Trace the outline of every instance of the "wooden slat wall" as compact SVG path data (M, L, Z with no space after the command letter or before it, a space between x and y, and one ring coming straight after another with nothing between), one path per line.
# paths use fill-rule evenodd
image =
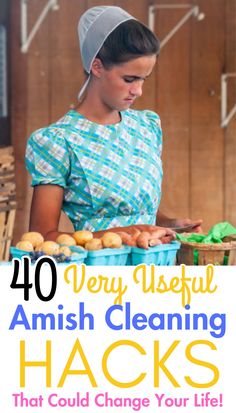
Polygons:
M75 104L77 100L77 95L84 78L79 51L79 43L77 37L77 30L78 18L84 11L86 7L85 1L71 0L68 2L64 1L60 2L60 10L57 12L51 13L50 17L51 33L51 77L50 81L51 101L51 111L50 115L53 120L57 119L64 114L67 109Z
M189 207L190 187L189 182L189 155L190 149L189 145L190 139L189 120L190 102L190 87L189 82L191 66L190 65L190 24L188 21L173 38L162 49L157 65L156 76L157 80L156 99L156 109L159 113L161 117L163 130L163 164L164 168L163 195L161 208L168 216L184 217L189 216L190 212ZM177 23L187 10L164 10L156 11L155 26L155 31L160 39L164 39L166 35ZM180 0L177 4L186 4L185 0ZM170 1L165 1L161 4L170 4Z
M220 126L220 78L224 62L224 24L222 24L222 19L224 15L224 0L199 0L198 3L201 10L205 13L206 17L202 22L196 23L192 22L192 54L191 77L191 112L190 116L191 132L191 149L190 153L191 161L191 214L195 213L207 220L207 225L210 226L222 220L224 213L223 209L224 189L223 185L224 151L223 131Z
M154 110L160 114L162 122L164 147L163 152L164 176L161 209L171 216L203 218L207 230L212 224L226 219L236 226L236 116L230 123L229 127L224 131L220 126L220 75L225 71L236 71L236 0L162 0L161 4L197 4L206 16L205 20L198 22L192 18L187 22L162 50L155 70L150 78L145 84L143 95L136 104L137 109L148 108ZM16 240L23 231L27 230L31 195L30 180L24 169L24 154L27 137L36 129L56 120L76 103L77 94L84 77L80 59L77 35L77 22L81 14L89 7L97 5L114 5L121 6L147 24L149 4L160 4L160 1L139 0L135 2L131 0L59 0L60 9L50 13L32 43L26 56L19 51L20 31L19 0L12 0L11 22L12 28L12 55L12 139L16 157L18 208L15 230ZM163 10L156 14L155 29L158 36L162 39L186 11L167 11ZM34 21L45 4L45 0L29 1L30 25ZM236 80L231 80L230 104L234 105L236 98ZM62 219L63 228L68 228L68 221Z
M225 176L224 174L225 199L224 210L226 219L233 222L236 226L236 148L236 116L234 116L228 126L224 131L224 135L225 149L224 158ZM226 39L225 62L225 73L236 73L236 0L226 0ZM229 80L229 96L228 103L229 111L236 103L236 78Z

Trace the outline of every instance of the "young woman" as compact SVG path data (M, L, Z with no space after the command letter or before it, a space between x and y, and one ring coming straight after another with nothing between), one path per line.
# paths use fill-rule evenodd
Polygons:
M162 169L161 157L162 143L162 135L159 116L155 113L147 110L141 111L129 109L135 100L142 95L143 84L152 72L159 52L159 42L155 35L144 25L119 7L103 6L90 9L82 15L78 27L82 62L87 75L87 80L79 95L79 103L76 110L71 110L57 122L32 134L28 142L26 156L27 167L32 176L34 190L31 209L30 230L39 231L48 239L55 240L59 233L57 229L62 208L73 223L75 230L86 229L95 232L97 237L107 230L134 235L138 232L148 231L151 239L155 231L155 237L174 236L173 231L167 228L190 224L195 225L195 231L200 229L201 220L193 222L188 219L177 220L168 218L158 211L161 195Z

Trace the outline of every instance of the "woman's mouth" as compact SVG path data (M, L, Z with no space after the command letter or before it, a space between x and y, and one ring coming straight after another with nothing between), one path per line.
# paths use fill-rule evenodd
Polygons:
M134 98L128 98L124 100L129 103L133 103L134 102Z

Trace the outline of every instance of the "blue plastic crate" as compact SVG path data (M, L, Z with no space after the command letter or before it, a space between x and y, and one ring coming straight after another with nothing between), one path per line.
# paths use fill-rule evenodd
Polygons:
M132 247L129 259L126 265L137 265L142 263L147 264L154 264L160 266L166 266L175 265L176 257L177 252L180 247L180 243L176 241L172 241L171 243L167 244L161 244L153 247L149 247L148 250L136 247Z
M105 248L100 250L94 251L88 251L88 254L84 261L86 265L109 266L116 266L120 265L122 266L126 265L129 253L130 253L131 248L126 246L123 246L123 247L115 249L116 248Z
M71 251L76 253L76 255L72 255L69 262L61 263L57 263L60 264L67 264L71 262L82 263L84 262L84 260L87 256L87 251L83 250L82 251L80 247L72 246L74 247L68 247L72 250ZM10 247L10 254L11 254L13 258L17 258L21 259L24 256L30 256L30 252L19 249L15 247Z

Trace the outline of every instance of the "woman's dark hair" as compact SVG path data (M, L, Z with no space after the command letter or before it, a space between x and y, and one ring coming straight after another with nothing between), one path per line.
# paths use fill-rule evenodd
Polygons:
M131 19L121 24L108 36L96 57L100 59L107 70L114 65L127 62L138 57L158 54L160 50L160 42L153 32L146 26L140 22L134 19Z

